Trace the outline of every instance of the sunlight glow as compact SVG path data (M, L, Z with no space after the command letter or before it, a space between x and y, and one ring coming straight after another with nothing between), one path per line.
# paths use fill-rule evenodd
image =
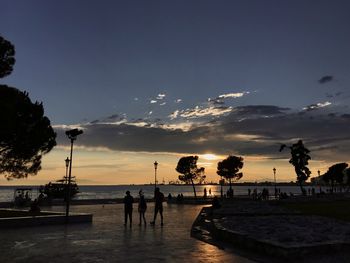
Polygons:
M218 160L219 158L218 156L214 154L208 154L210 153L206 154L200 155L200 158L202 158L206 160Z

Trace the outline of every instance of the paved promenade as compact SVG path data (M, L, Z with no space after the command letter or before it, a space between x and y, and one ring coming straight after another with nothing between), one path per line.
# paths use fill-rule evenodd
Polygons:
M37 263L44 262L92 262L196 262L233 262L238 263L253 262L236 254L228 249L223 250L190 237L191 226L202 206L182 205L164 205L164 227L160 227L159 220L154 228L148 224L146 228L138 226L138 214L135 206L134 211L134 224L132 229L123 227L123 206L119 204L107 205L72 206L72 211L77 212L94 213L93 224L78 224L66 226L48 226L14 229L5 229L0 232L0 263L15 262L33 262ZM148 223L152 217L153 205L151 202L146 215ZM63 211L63 207L55 207L52 209Z
M325 217L310 215L302 215L298 212L279 206L275 202L259 201L255 201L232 199L234 200L226 200L219 209L204 208L196 220L192 230L192 235L201 240L207 241L213 244L217 242L225 242L224 247L231 247L240 248L246 251L250 251L249 258L253 258L260 262L276 262L321 263L346 263L350 262L350 223L343 221Z

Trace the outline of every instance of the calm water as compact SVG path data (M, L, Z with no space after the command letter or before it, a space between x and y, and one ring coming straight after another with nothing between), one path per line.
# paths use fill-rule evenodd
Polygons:
M154 185L113 185L111 186L80 186L80 193L74 198L79 199L93 199L116 198L120 198L124 197L126 191L129 190L134 197L138 195L139 190L142 189L146 197L149 198L153 197ZM160 185L161 191L167 196L170 192L174 197L181 193L185 196L193 196L193 190L191 185L182 185L178 186L172 185ZM15 187L13 186L0 186L0 202L12 201ZM220 196L220 185L201 185L196 187L197 196L202 196L203 194L204 188L206 188L209 195L209 188L211 191L211 195L215 195ZM296 195L300 194L300 188L297 186L278 186L281 192L292 193ZM234 186L234 195L247 195L248 191L248 188L253 189L253 186ZM259 192L265 187L269 189L270 194L274 193L274 186L257 186L258 192ZM38 186L32 186L33 192L33 199L38 195ZM227 190L228 186L224 186L223 188L224 194ZM319 189L315 190L319 192Z

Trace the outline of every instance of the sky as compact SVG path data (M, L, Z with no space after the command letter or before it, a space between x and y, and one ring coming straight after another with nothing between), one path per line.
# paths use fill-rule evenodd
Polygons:
M315 177L318 170L324 173L331 164L349 161L350 113L350 74L350 30L349 1L334 0L244 1L169 0L152 1L105 1L0 0L0 34L16 46L16 64L12 74L0 82L29 92L32 101L43 101L45 112L57 133L57 146L43 158L41 173L24 180L6 182L1 176L0 184L41 184L62 177L65 173L64 159L69 155L69 141L63 133L68 129L78 127L84 131L75 144L73 160L73 173L81 184L123 184L152 182L154 174L153 161L158 160L158 181L176 180L178 175L175 170L178 158L188 155L199 155L199 165L205 167L208 181L217 181L216 168L217 162L232 154L244 157L243 181L258 181L273 180L272 167L277 168L277 181L295 181L295 174L288 160L289 152L278 152L280 143L292 144L301 138L311 151L310 169Z

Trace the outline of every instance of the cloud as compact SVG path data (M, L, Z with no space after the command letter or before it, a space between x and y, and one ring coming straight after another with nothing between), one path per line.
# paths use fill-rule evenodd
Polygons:
M153 104L157 103L157 100L151 100L150 103Z
M162 106L166 105L166 102L163 102L158 105Z
M303 108L303 110L308 111L316 110L322 108L326 107L331 105L332 103L328 101L327 101L323 103L320 103L322 102L316 104L312 104L307 106Z
M178 98L180 99L176 99L175 102L176 103L181 103L182 101L182 99Z
M242 91L244 92L230 93L222 94L215 98L208 98L208 102L215 105L221 105L225 104L225 101L223 100L230 98L239 98L244 96L245 95L250 94L250 92L248 91Z
M213 104L216 105L222 105L226 103L221 99L219 98L213 98L215 99L209 98L208 98L207 102L208 100L208 102Z
M211 106L207 107L203 107L197 106L195 108L183 110L179 112L179 116L180 116L184 118L195 118L211 116L219 116L228 113L232 111L232 107L223 107L225 106L217 107Z
M258 115L269 116L274 115L285 114L286 111L290 111L291 110L290 108L274 106L275 105L250 105L246 106L239 106L235 108L235 112L238 114L243 115L251 115L249 116L255 115L253 116Z
M114 114L109 116L105 119L113 120L111 119L119 119L120 118L119 114Z
M260 156L266 158L288 158L289 152L278 153L279 143L285 143L290 144L296 142L299 138L304 140L306 147L310 148L312 159L322 158L329 161L336 160L348 161L350 153L350 113L330 115L321 109L311 119L309 115L301 115L287 108L270 105L249 105L233 108L228 112L214 119L189 122L188 120L176 122L181 114L190 114L190 117L207 114L205 109L199 107L182 112L178 110L172 113L173 120L169 123L161 123L161 121L137 120L133 122L117 123L90 123L79 126L85 131L76 142L77 147L82 147L94 149L108 149L112 151L157 152L190 153L202 154L209 152L224 155L232 153L247 156ZM68 147L70 143L63 132L71 126L55 125L58 144ZM241 114L245 118L240 118Z
M176 119L178 116L180 111L178 110L176 110L168 116L171 120Z
M321 84L324 84L330 82L334 80L334 77L330 75L325 75L327 76L324 76L317 81Z
M221 99L230 98L238 98L250 93L249 91L247 92L243 91L244 92L233 93L229 93L220 95L217 97Z
M166 94L163 94L161 93L157 95L156 99L159 100L163 100L166 96Z

